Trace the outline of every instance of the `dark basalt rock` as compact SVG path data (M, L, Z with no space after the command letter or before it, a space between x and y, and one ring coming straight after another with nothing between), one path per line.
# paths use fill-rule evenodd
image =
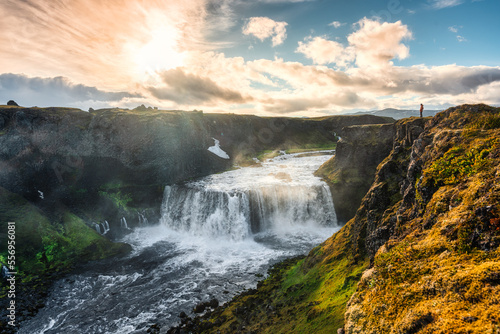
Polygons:
M345 223L354 216L360 204L363 197L370 188L374 179L375 172L380 162L388 155L392 148L395 128L393 124L362 125L349 126L342 129L342 138L337 144L336 152L335 156L321 167L316 174L322 177L329 183L338 219L341 224Z

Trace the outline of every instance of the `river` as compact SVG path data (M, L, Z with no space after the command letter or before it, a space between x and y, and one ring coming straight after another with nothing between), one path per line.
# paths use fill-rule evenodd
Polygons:
M161 325L162 333L172 326L178 324L180 311L191 315L194 305L214 298L224 303L243 290L254 287L272 264L284 259L305 253L338 230L336 217L328 186L312 173L331 157L330 152L322 155L284 154L255 167L247 167L213 175L181 185L172 185L165 188L161 219L153 225L135 229L121 240L133 246L133 253L123 258L106 260L87 264L76 273L55 283L44 308L33 318L22 324L20 334L51 333L144 333L153 324Z

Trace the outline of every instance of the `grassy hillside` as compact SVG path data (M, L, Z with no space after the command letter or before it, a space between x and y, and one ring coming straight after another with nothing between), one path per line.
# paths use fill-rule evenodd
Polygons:
M127 253L132 249L128 244L114 243L103 237L81 219L62 206L55 208L50 216L40 209L20 196L0 187L0 243L2 247L0 251L0 263L5 264L9 263L7 250L8 230L8 222L15 222L15 265L10 271L17 272L15 289L17 313L17 324L28 317L34 315L39 308L43 307L44 300L53 282L72 269L79 263ZM6 297L10 288L7 282L2 280L0 287L0 332L5 333L15 333L17 328L5 324L8 320L6 310L10 299Z
M497 333L500 328L500 235L500 109L479 105L453 108L439 114L428 124L419 144L413 146L412 155L407 177L413 184L408 184L403 199L388 209L384 219L395 221L390 239L375 254L373 267L364 274L356 293L349 303L346 316L346 333Z

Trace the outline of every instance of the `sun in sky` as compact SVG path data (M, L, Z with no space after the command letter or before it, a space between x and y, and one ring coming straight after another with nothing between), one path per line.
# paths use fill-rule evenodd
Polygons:
M186 56L185 52L180 49L180 30L173 25L166 22L166 17L156 12L154 22L151 22L151 15L149 15L148 27L145 33L146 38L142 40L135 40L128 44L128 51L136 68L138 80L142 80L147 76L152 76L156 73L167 70L183 66Z
M267 115L314 116L385 108L416 109L423 102L427 109L441 109L464 103L500 104L500 46L496 41L500 28L496 15L500 9L498 0L361 1L275 0L246 1L226 0L145 1L137 0L104 1L94 0L77 0L62 3L48 0L0 1L0 44L0 101L14 99L23 105L89 107L133 107L143 104L169 109L202 109L206 112L231 112Z
M138 71L144 73L153 74L159 71L172 69L183 65L185 57L184 53L178 51L176 35L175 30L168 26L164 26L156 29L151 32L151 40L142 46L139 50L135 51L134 60L138 67Z

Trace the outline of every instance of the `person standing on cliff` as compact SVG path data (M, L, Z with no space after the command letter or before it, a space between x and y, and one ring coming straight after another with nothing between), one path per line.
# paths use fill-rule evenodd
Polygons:
M420 117L423 117L423 113L424 107L422 103L420 106Z

